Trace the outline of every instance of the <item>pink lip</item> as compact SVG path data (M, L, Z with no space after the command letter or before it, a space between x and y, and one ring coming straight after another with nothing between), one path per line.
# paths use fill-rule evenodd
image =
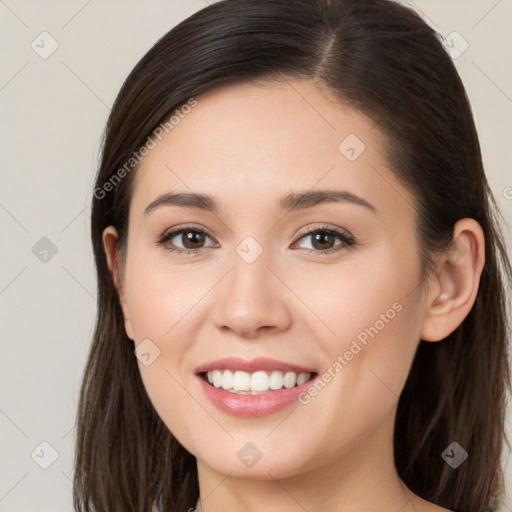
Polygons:
M242 417L258 417L273 413L282 409L294 402L298 402L298 396L306 391L319 377L318 375L314 378L303 384L294 388L277 390L271 391L257 395L242 395L229 392L221 388L216 388L208 383L201 375L195 375L199 385L213 404L221 410L232 415Z
M250 360L245 360L240 358L226 357L202 365L194 370L196 374L204 373L213 370L230 370L234 371L239 370L251 373L259 370L270 371L274 370L286 372L305 373L315 373L315 370L302 367L275 359L267 358L262 357Z

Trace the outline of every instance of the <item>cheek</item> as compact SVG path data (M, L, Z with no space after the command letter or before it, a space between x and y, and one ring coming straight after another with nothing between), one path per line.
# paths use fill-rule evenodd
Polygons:
M211 276L212 284L208 285L209 281L208 274L204 272L197 272L189 265L167 265L161 260L156 264L150 264L149 259L135 253L127 269L126 282L126 298L128 305L130 320L137 340L148 338L152 339L163 348L171 339L173 349L179 351L186 340L182 333L187 325L187 320L194 317L195 312L202 299L208 291L215 283L215 275Z
M414 299L413 289L419 278L419 271L413 255L401 259L397 258L395 252L388 247L383 247L382 251L375 251L370 257L364 258L356 256L337 266L324 265L314 269L301 268L288 272L287 281L292 283L295 294L302 298L311 314L305 314L299 320L317 325L317 337L324 345L327 351L336 351L348 345L356 338L363 343L372 339L389 338L391 343L398 337L399 326L405 323L413 325L415 321L406 310Z
M189 367L183 364L198 338L199 317L202 313L208 294L218 280L218 273L209 269L197 270L197 266L187 264L177 265L166 264L165 258L153 259L142 251L133 250L127 263L125 297L127 302L130 320L137 344L146 343L150 348L152 362L147 366L138 358L138 367L147 393L156 411L174 434L186 436L186 430L182 433L184 423L182 415L177 415L176 411L190 411L191 405L190 391L192 378ZM198 416L202 411L195 411Z
M308 417L315 418L315 427L329 442L319 442L311 456L308 467L318 465L335 452L342 453L366 439L370 439L379 425L390 424L393 420L399 397L408 375L419 337L419 320L418 309L407 284L398 287L391 273L385 279L375 282L373 287L358 286L353 276L344 280L344 290L341 294L341 282L331 282L324 288L330 296L338 299L323 305L322 318L336 334L328 333L323 326L319 326L318 333L323 332L318 349L322 354L324 363L320 377L322 383L315 394L306 395L302 403ZM297 434L295 425L289 427L288 436L283 436L280 440L283 450L289 449L292 453Z
M410 254L407 260L397 258L390 250L387 254L380 254L373 263L366 261L364 265L341 268L337 271L327 267L324 275L311 276L306 280L302 279L301 289L297 292L315 315L320 319L321 323L314 319L317 340L325 362L323 370L336 375L329 386L333 400L339 399L340 394L354 398L354 406L379 398L384 408L391 408L396 402L406 380L420 337L420 310L416 292L412 293L419 278L419 268L414 257ZM322 286L313 286L314 281Z

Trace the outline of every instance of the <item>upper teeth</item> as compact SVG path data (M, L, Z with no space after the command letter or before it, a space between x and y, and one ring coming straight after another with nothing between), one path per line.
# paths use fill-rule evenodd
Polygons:
M226 390L233 392L240 392L244 391L253 392L263 392L271 390L278 390L283 387L290 388L303 384L311 378L311 373L302 373L274 371L270 372L260 371L249 373L243 371L217 370L207 372L208 382L217 388L221 387Z

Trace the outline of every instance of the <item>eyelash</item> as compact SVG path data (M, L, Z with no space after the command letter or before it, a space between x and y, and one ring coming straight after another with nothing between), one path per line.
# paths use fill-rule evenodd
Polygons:
M358 244L353 237L339 230L325 226L308 228L305 232L301 233L294 244L309 235L319 232L330 235L338 236L341 241L341 243L334 247L326 250L302 249L311 255L317 256L320 254L328 254L338 252L344 248L351 247ZM213 238L205 231L192 226L184 226L176 230L165 233L156 240L157 246L164 246L165 243L178 235L187 232L192 232L206 235L211 238ZM165 249L178 254L197 254L208 248L188 249L170 248L166 246Z

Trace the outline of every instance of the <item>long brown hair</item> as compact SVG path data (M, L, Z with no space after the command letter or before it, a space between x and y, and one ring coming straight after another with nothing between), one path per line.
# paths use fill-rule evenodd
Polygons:
M133 343L126 335L119 299L102 245L102 231L110 224L118 230L120 257L125 253L131 186L136 169L125 166L158 126L187 101L216 86L276 79L314 79L330 88L343 104L350 105L372 118L387 140L386 158L399 179L414 194L418 215L417 236L425 272L431 269L432 254L450 247L455 221L469 216L479 222L485 234L485 263L475 304L460 326L441 343L420 343L398 404L394 436L395 461L399 476L412 491L427 500L458 512L495 512L503 493L503 477L500 459L506 435L504 428L507 392L510 388L508 301L512 271L501 233L502 219L484 173L480 147L469 102L458 74L438 35L414 11L389 0L225 0L211 5L190 16L162 37L138 63L123 84L108 120L92 202L91 233L97 272L98 306L94 336L83 380L78 408L74 485L75 511L129 512L182 512L195 505L199 492L195 457L186 451L155 412L140 378ZM441 453L454 440L469 453L469 458L455 470L442 459Z

